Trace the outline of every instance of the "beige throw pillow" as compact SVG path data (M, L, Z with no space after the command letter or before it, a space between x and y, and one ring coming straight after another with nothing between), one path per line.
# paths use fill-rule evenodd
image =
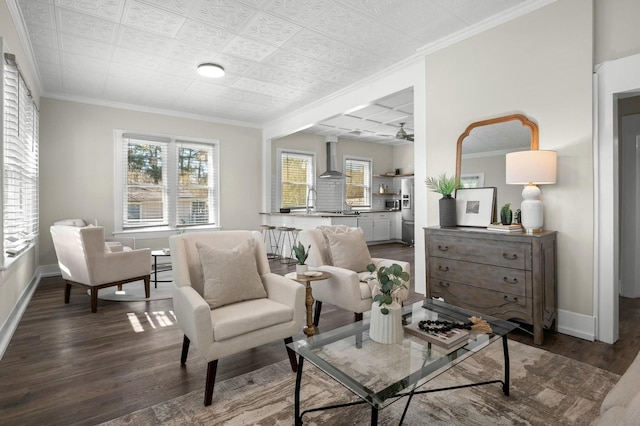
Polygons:
M196 243L204 278L204 298L212 309L241 301L266 297L267 295L258 272L254 251L254 240L250 239L231 249L214 248L200 243Z
M367 270L367 266L372 262L371 257L362 232L359 230L355 231L342 233L330 233L324 234L328 242L329 248L334 266L357 272L362 272Z

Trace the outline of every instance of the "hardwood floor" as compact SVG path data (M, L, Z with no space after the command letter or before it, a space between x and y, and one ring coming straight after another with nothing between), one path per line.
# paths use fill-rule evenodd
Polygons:
M95 424L174 398L194 390L204 391L206 366L195 347L191 349L186 367L182 368L179 361L183 335L175 324L171 300L144 302L112 302L99 300L97 314L90 313L88 295L78 288L72 288L70 304L63 304L63 285L60 277L43 279L24 315L0 364L0 424L48 425ZM620 341L613 345L586 341L561 334L546 333L544 349L620 374L624 372L640 348L640 329L634 326L640 321L640 299L621 299ZM274 343L219 360L217 382L287 358L283 342ZM413 249L399 243L370 246L371 256L405 260L413 263ZM353 321L353 314L324 304L319 329L328 330ZM533 338L524 332L516 332L510 337L523 343L533 345ZM283 274L295 268L271 261L272 271ZM415 293L412 281L409 301L419 301L423 295ZM295 338L304 338L302 332Z

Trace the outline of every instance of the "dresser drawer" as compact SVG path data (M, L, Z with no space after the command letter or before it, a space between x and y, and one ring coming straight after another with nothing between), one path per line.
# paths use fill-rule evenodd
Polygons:
M527 260L531 258L531 248L530 244L523 244L515 242L505 242L488 239L484 240L443 236L430 236L428 240L428 250L429 256L441 257L478 263L483 263L511 268L522 269L531 269L530 261Z
M446 303L475 311L484 313L488 315L507 320L512 319L517 319L531 323L533 320L533 299L484 289L453 282L430 278L428 282L428 297L440 297L444 299Z
M466 284L475 287L480 287L490 290L502 292L523 297L531 297L531 272L519 269L507 268L443 258L433 257L429 258L428 273L429 276L438 280L449 281Z

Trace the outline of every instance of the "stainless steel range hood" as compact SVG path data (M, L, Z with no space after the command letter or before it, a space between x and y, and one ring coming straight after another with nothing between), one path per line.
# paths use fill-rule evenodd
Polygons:
M327 136L325 140L326 142L326 171L319 176L321 178L328 178L341 179L350 177L337 170L337 137L333 136Z

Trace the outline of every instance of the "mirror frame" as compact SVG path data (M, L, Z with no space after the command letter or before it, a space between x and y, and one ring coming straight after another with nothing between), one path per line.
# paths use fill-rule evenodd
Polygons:
M530 120L525 116L521 114L514 114L471 123L459 137L457 142L456 165L456 181L459 186L461 174L462 148L462 142L470 133L474 129L478 127L499 123L516 120L520 121L523 126L527 126L531 131L531 137L530 150L538 150L539 133L537 124Z

